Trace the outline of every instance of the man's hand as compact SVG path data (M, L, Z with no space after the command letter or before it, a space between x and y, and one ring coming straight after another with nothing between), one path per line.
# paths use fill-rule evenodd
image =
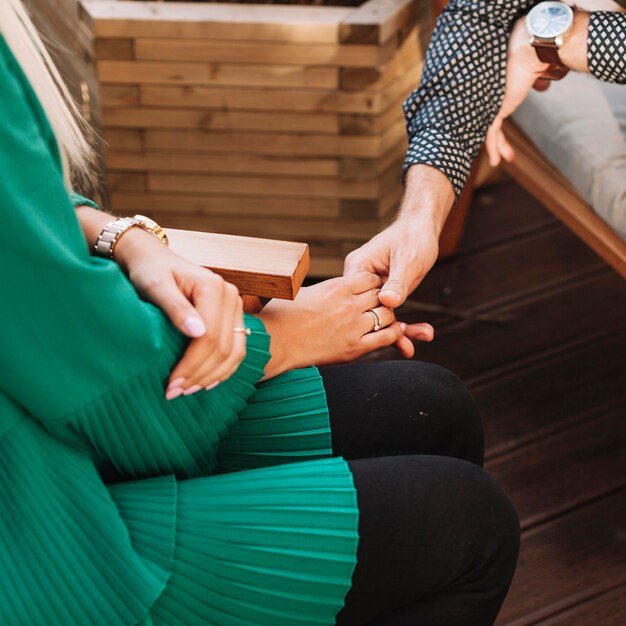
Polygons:
M546 90L551 82L540 77L549 65L540 61L535 50L531 45L524 17L517 19L510 36L506 70L506 83L505 96L501 108L488 131L485 144L491 166L498 166L501 160L512 161L514 157L514 151L505 138L502 128L503 121L515 111L534 87L539 90ZM588 71L586 56L587 52L586 40L590 15L583 11L574 10L574 25L566 37L565 42L559 52L560 59L568 67L576 71Z
M436 260L438 253L438 238L433 226L426 220L412 219L402 216L386 229L361 247L348 255L345 261L344 275L348 276L365 271L381 276L385 282L379 294L380 304L393 309L401 305L424 277Z
M413 165L406 176L406 192L402 207L395 222L364 245L347 256L344 268L344 275L350 275L365 271L378 274L385 282L379 294L380 303L392 309L400 306L421 281L436 261L438 253L438 238L454 199L452 187L445 175L435 168L425 165Z

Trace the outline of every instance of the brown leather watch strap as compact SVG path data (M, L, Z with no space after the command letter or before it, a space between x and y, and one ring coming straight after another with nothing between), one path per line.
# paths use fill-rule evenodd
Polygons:
M570 70L561 61L558 54L558 50L554 44L548 43L544 44L536 42L532 44L539 59L543 62L549 64L549 66L540 77L549 80L558 80L564 77Z

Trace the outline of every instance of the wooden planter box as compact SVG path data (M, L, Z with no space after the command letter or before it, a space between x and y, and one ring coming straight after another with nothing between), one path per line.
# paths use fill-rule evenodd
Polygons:
M86 18L92 29L102 105L103 135L108 144L107 163L111 210L121 213L145 211L169 227L306 241L311 244L313 275L340 274L344 255L374 235L394 213L401 195L400 166L407 145L401 103L418 82L422 66L423 39L431 34L431 3L423 0L371 0L359 8L167 3L83 0Z

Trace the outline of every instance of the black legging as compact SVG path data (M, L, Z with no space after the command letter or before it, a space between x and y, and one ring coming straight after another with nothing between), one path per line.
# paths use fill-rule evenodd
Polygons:
M328 399L331 421L333 453L347 459L354 478L359 508L359 543L353 583L336 623L341 626L377 625L394 626L487 626L494 622L509 587L516 564L519 547L519 522L514 509L494 480L483 470L483 437L479 412L467 390L455 376L439 367L423 363L400 361L328 367L321 370Z

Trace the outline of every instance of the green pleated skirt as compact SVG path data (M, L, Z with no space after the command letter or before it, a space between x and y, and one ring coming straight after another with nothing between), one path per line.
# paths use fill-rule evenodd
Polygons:
M325 394L318 371L313 368L295 371L258 385L251 395L233 387L228 406L215 406L211 423L194 416L193 402L180 403L180 414L161 423L150 415L118 423L113 415L84 414L70 427L62 423L43 426L26 417L1 439L0 475L12 477L0 483L1 516L0 543L4 572L0 601L9 626L77 626L133 624L144 626L296 626L333 624L349 587L356 562L358 511L352 476L344 459L331 457L331 442ZM105 484L98 469L105 458L116 470L119 482ZM132 394L114 401L133 402ZM162 390L147 389L146 396L154 395Z

